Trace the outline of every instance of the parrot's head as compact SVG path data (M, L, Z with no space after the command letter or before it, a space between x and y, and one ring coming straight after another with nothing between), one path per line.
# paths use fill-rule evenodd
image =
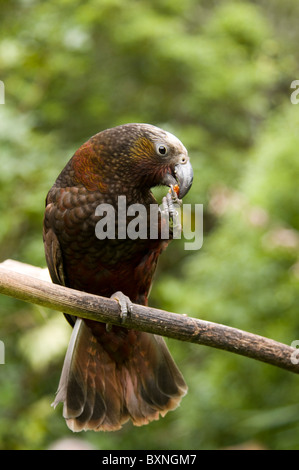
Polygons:
M172 134L152 125L135 123L122 125L102 131L94 136L75 153L75 169L78 177L90 189L99 189L105 192L125 193L138 189L146 191L155 186L165 185L174 187L179 198L183 198L191 187L193 179L193 171L189 159L188 152L180 140Z

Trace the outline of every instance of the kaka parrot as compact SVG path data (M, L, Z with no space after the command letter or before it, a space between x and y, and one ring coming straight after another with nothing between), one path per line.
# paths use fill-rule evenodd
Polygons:
M119 327L65 315L73 329L53 407L63 401L63 415L69 428L73 431L90 430L116 431L130 418L134 425L141 426L164 415L178 406L188 389L162 337L125 328L125 316L132 308L132 303L147 305L149 292L159 255L172 238L171 229L168 239L162 239L160 230L157 237L136 238L118 237L97 237L95 233L96 225L100 218L96 214L96 208L102 204L109 204L116 212L115 224L118 224L118 196L125 196L127 205L139 203L147 209L153 204L158 205L151 191L154 186L164 185L172 188L163 199L165 209L171 219L173 197L183 198L192 184L193 174L186 147L175 136L157 127L147 124L126 124L99 132L78 149L62 171L47 195L43 234L46 259L52 282L82 291L115 299L119 301L123 322ZM163 219L159 215L158 224L160 229Z

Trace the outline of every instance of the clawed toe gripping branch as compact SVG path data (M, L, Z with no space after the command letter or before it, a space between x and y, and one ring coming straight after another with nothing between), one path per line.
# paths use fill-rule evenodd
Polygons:
M204 345L238 354L270 364L295 373L299 373L298 349L258 335L223 325L140 305L134 304L134 308L130 312L126 319L126 327L197 344ZM71 289L58 285L52 284L46 270L14 261L8 260L0 264L0 293L31 303L57 310L68 314L109 324L121 325L122 321L119 312L120 306L117 300L93 295Z

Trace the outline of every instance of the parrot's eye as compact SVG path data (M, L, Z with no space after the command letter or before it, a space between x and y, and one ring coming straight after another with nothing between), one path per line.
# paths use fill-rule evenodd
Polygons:
M157 147L157 151L159 155L163 156L167 155L168 151L167 145L166 147L164 144L158 144Z

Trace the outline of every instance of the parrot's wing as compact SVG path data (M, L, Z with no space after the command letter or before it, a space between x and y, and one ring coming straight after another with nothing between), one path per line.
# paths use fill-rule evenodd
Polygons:
M65 286L67 285L66 278L63 265L62 253L58 239L56 235L52 229L48 229L44 234L44 238L45 254L48 267L51 278L53 283L58 284Z
M63 264L63 258L62 253L58 239L55 233L52 229L44 230L43 238L44 238L45 255L51 279L54 284L62 285L68 287L68 283L66 275ZM67 320L73 327L77 318L71 316L67 314L64 314Z

